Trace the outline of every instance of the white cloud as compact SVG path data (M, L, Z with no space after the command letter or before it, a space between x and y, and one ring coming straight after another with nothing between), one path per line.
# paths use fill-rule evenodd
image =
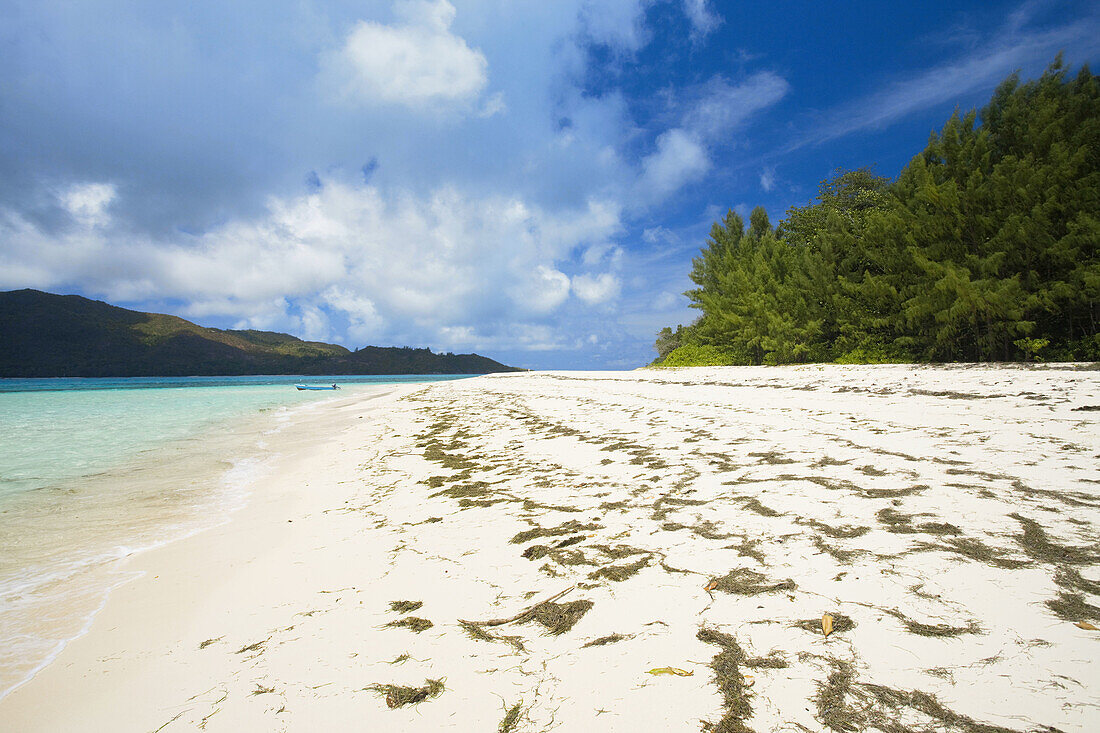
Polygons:
M115 199L117 194L116 187L109 183L83 183L70 186L58 196L60 203L76 220L88 224L104 224L109 219L106 210L110 203Z
M403 22L393 26L370 21L359 21L349 34L338 53L325 61L342 98L368 104L393 104L422 108L430 104L471 102L479 97L487 82L488 61L480 50L470 48L464 39L450 32L456 9L446 0L413 0L394 4L395 13ZM502 99L489 102L499 112Z
M721 77L714 77L705 85L698 99L684 115L680 125L661 133L656 140L656 150L642 160L642 169L636 191L636 199L648 204L659 202L685 185L698 180L711 168L710 146L725 142L733 131L743 124L754 114L775 104L787 93L789 86L785 80L772 72L766 71L752 75L740 84L733 85Z
M639 194L648 202L659 201L677 190L682 186L699 178L710 169L711 163L707 151L696 136L680 128L676 128L662 133L657 139L657 150L642 161L642 173L639 183Z
M775 187L775 167L766 167L761 171L759 180L762 189L766 192L772 191Z
M610 273L603 273L597 276L585 275L576 276L572 280L572 287L578 298L589 305L593 305L606 302L615 298L620 294L621 284L618 278Z
M775 104L787 94L789 86L785 79L770 71L763 71L752 75L739 84L733 85L721 77L715 77L708 82L702 96L685 117L683 125L704 139L717 140L743 123L752 115Z
M710 9L708 0L683 0L683 10L692 25L692 37L698 39L704 37L714 30L722 23L722 19Z
M581 18L587 36L594 42L606 45L617 51L634 52L645 46L649 40L649 34L644 26L645 10L654 0L587 0L581 11Z
M307 338L324 339L346 335L354 346L386 338L422 343L464 332L460 329L550 317L567 302L574 288L559 266L579 252L605 243L622 229L618 206L594 199L582 208L550 212L515 197L488 196L474 197L445 186L425 197L326 179L321 189L309 195L271 200L265 217L231 222L200 236L154 242L123 231L105 230L88 221L61 235L47 233L11 211L0 210L0 286L55 288L79 281L85 290L116 302L153 303L179 298L189 300L188 315L237 316L242 327L290 330ZM607 275L580 281L576 296L586 302L608 298L618 283ZM346 323L346 331L337 328L331 313Z

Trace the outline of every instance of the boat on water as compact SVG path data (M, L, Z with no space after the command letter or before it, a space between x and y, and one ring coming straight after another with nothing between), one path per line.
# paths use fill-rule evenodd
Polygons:
M295 386L297 390L301 391L308 390L338 390L339 388L335 383L330 386L324 386L300 384L296 384Z

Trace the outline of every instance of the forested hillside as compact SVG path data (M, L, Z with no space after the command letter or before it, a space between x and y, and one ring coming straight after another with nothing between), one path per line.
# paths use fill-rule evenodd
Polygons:
M733 211L715 225L690 274L696 287L685 293L702 315L690 326L664 329L657 337L658 362L663 365L926 361L1100 360L1100 259L1100 84L1086 66L1071 74L1059 57L1038 80L1023 83L1014 75L1003 82L983 110L954 115L892 182L865 168L841 172L821 184L816 200L791 210L774 228L763 208L752 210L748 225Z
M478 354L437 354L426 348L366 347L352 351L339 345L304 341L288 334L250 330L226 330L204 327L174 316L133 311L74 295L61 296L28 289L0 293L0 377L76 377L282 374L297 375L362 374L464 374L518 371Z

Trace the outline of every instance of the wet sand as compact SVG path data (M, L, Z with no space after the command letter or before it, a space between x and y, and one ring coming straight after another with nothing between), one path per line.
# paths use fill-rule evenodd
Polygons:
M278 437L280 456L248 506L223 525L131 560L141 577L115 590L91 628L35 678L0 702L0 729L18 731L351 730L466 731L811 730L978 731L1085 730L1100 727L1099 631L1080 627L1100 622L1100 371L1066 369L809 366L593 373L531 373L399 387L381 398L349 397L308 412ZM822 615L833 618L832 634L822 634ZM649 674L666 666L687 674Z

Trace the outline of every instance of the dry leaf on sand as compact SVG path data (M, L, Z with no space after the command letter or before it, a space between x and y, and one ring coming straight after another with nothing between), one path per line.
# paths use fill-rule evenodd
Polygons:
M707 591L712 591L717 588L718 582L717 580L711 580L703 589Z
M1075 623L1075 626L1087 630L1098 630L1098 627L1089 622L1085 621L1080 621Z
M832 616L826 613L822 618L822 629L824 637L828 637L832 633L834 620Z

